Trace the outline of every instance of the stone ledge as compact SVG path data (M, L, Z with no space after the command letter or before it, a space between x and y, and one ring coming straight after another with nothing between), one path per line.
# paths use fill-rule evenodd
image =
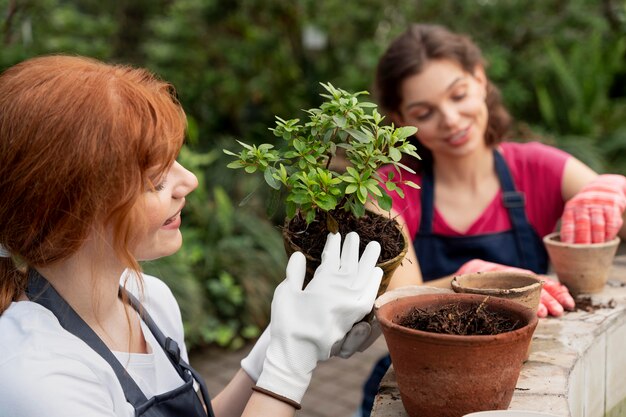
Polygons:
M593 295L592 300L595 305L614 303L613 308L598 309L593 312L570 312L560 319L541 319L533 337L529 359L523 366L509 409L546 412L565 417L611 417L626 416L626 309L626 254L616 257L609 281L603 292ZM372 417L408 417L401 402L393 370L391 368L383 380L372 411Z

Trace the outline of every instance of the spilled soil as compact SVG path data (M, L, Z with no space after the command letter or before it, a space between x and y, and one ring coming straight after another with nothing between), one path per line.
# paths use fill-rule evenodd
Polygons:
M590 313L592 313L599 309L613 309L616 305L616 301L612 299L605 303L595 303L594 305L592 298L589 296L577 296L575 299L575 311L584 311Z

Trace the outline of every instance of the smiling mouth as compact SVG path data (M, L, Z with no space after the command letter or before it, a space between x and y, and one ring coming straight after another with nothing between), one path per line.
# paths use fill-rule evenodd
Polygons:
M453 142L454 142L464 137L468 133L469 129L469 127L466 128L449 137L448 141Z
M166 220L164 224L162 225L166 226L174 221L179 216L180 212L180 211L173 216Z

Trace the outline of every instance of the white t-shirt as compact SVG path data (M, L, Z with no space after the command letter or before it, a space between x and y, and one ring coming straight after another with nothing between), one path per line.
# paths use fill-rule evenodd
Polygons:
M126 400L121 386L113 370L105 360L80 339L63 329L55 316L41 305L28 301L13 302L0 317L0 417L134 417L134 409ZM142 327L149 349L147 354L114 353L147 397L174 389L182 384L182 380L143 321ZM183 360L188 361L179 307L170 290L163 282L153 276L143 275L143 296L138 295L136 282L130 280L126 286L129 291L137 296L162 332L178 343Z

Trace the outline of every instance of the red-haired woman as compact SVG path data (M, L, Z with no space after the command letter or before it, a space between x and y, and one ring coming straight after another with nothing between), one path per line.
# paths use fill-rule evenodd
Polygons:
M302 291L305 268L304 256L296 252L289 261L286 280L278 286L272 305L271 325L231 382L212 402L199 375L188 365L179 308L169 289L159 279L142 274L138 261L166 256L178 250L183 240L179 228L186 195L198 186L195 176L175 161L184 137L186 119L170 85L159 80L145 70L109 65L81 57L47 56L25 61L0 74L0 281L0 415L14 417L119 416L293 416L318 361L327 359L332 345L343 338L352 325L371 310L382 272L375 264L380 250L377 243L370 244L359 260L357 234L348 234L341 249L339 235L330 235L315 280Z

